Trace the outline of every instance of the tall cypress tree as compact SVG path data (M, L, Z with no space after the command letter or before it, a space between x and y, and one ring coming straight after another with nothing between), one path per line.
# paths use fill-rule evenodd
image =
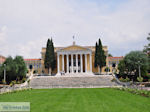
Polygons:
M54 70L56 66L56 61L55 57L56 59L55 54L53 41L51 38L51 51L50 49L51 55L51 69Z
M95 48L95 56L94 67L97 67L97 52L98 46L96 41Z
M47 44L46 51L44 65L45 63L45 68L48 69L48 73L51 75L52 70L54 69L56 64L55 61L55 56L53 43L52 39L50 39L52 40L48 39Z
M106 59L105 52L104 52L102 44L100 38L98 42L97 55L97 60L96 58L97 62L97 66L98 66L100 71L98 72L102 73L101 72L102 67L106 66Z

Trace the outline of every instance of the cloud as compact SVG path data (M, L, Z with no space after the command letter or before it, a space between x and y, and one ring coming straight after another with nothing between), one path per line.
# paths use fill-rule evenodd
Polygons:
M9 48L7 41L7 37L8 39L7 34L7 29L8 31L7 26L3 26L1 27L0 28L0 53L1 55L9 53L8 52L8 46Z
M94 45L98 38L101 38L103 44L108 46L110 53L117 56L124 55L131 50L135 50L139 49L141 50L146 43L146 37L149 32L150 26L150 6L149 8L150 0L136 0L112 1L107 1L87 0L82 1L78 0L41 0L33 1L35 0L16 0L9 2L5 1L0 1L0 24L1 28L0 37L0 47L5 51L1 51L0 53L5 56L10 55L23 55L25 58L40 57L41 48L45 46L47 39L53 37L53 39L55 46L67 46L72 44L72 36L75 35L75 39L77 44L82 45Z
M1 44L5 42L6 36L6 32L7 28L8 27L4 26L0 28L0 40Z

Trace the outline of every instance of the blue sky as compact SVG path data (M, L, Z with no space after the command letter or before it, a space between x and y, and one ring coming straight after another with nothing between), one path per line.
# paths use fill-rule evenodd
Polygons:
M147 44L146 38L150 30L150 6L149 8L150 0L81 0L32 0L0 0L0 54L6 56L10 56L21 55L25 58L40 58L40 54L41 48L46 46L47 39L52 37L54 42L55 46L68 46L72 44L72 36L75 35L76 44L85 46L90 45L94 46L96 41L101 38L103 45L107 45L110 53L116 56L123 56L132 50L142 50L144 45Z

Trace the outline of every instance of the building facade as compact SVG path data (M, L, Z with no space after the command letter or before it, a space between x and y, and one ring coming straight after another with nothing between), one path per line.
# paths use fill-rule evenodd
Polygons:
M121 60L123 60L123 56L119 57L108 57L108 62L109 72L111 72L112 73L114 69L114 72L119 72L118 69L118 65Z
M28 70L28 72L30 72L35 73L33 72L38 73L42 73L42 70L41 59L24 59L26 65Z
M63 73L67 74L71 73L72 74L83 73L81 74L96 73L100 72L98 67L95 68L94 66L95 54L95 46L79 46L74 44L76 43L73 43L73 45L65 47L55 47L56 65L55 69L52 72L52 74L59 74L63 72ZM46 50L46 48L42 48L41 55L41 59L24 59L25 63L27 67L28 71L33 73L35 72L39 74L46 73L47 75L48 71L49 70L45 69L44 62ZM123 59L123 57L107 57L106 60L106 66L102 68L101 72L102 74L111 73L115 70L118 72L118 67L119 61ZM0 67L6 59L5 57L0 55ZM103 46L103 49L105 52L106 57L108 54L108 50L107 46ZM109 68L109 72L108 70L107 68Z
M6 59L4 56L0 55L0 66L3 64Z
M67 74L71 73L75 74L80 73L98 73L99 69L98 66L96 69L94 66L95 49L95 46L79 46L74 44L76 43L73 43L73 45L66 47L57 47L55 48L56 64L56 68L51 72L54 74L59 74L63 72L63 73ZM44 69L44 63L46 48L42 48L41 54L42 56L41 62L42 64L42 68L47 74L48 70ZM103 67L102 69L102 73L106 73L105 70L105 69L108 65L108 56L106 59L106 67ZM103 46L103 49L105 52L106 57L108 53L108 49L107 46Z

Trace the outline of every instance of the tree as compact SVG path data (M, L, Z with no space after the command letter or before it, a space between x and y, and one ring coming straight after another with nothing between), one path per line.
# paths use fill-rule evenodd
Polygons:
M96 41L95 50L95 58L94 67L97 67L98 63L97 62L97 54L98 46Z
M144 46L144 48L143 52L146 53L149 59L149 69L148 69L150 73L150 32L149 35L147 38L148 42L149 41L148 45Z
M144 46L144 50L143 51L147 54L148 54L149 57L150 55L150 37L146 37L148 38L146 39L149 41L148 45ZM150 36L150 32L149 35Z
M127 71L125 70L127 70L125 65L125 61L123 60L121 60L118 65L119 74L119 78L120 76L124 78L126 77L126 75Z
M4 78L3 74L4 76L3 72L5 68L6 70L6 81L8 84L12 81L14 80L18 80L18 79L20 80L26 76L27 69L24 61L22 57L20 56L16 56L14 60L12 57L5 58L7 59L5 61L0 68L0 76L2 80ZM4 64L6 65L6 68L3 67L5 67Z
M99 67L99 73L101 73L102 66L103 68L106 64L106 58L105 53L102 46L101 40L99 39L97 47L95 45L96 50L95 48L96 54L95 63L96 64L94 65Z
M27 70L26 65L24 61L23 57L19 56L16 56L14 60L14 62L15 62L17 66L17 71L18 69L17 74L17 76L22 78L26 76Z
M137 78L139 75L139 65L140 67L142 77L146 77L147 75L148 63L148 59L146 55L147 54L145 54L141 51L131 51L130 53L126 55L124 59L121 61L120 62L118 66L120 76L121 75L133 75L133 73L135 77L133 78L136 79L137 79Z
M113 57L113 55L109 53L108 56L109 57Z
M48 39L47 44L45 58L44 65L45 63L45 68L48 69L48 74L52 75L51 74L52 70L54 69L56 65L56 63L55 59L56 61L55 57L54 48L52 39L50 39L52 40Z

